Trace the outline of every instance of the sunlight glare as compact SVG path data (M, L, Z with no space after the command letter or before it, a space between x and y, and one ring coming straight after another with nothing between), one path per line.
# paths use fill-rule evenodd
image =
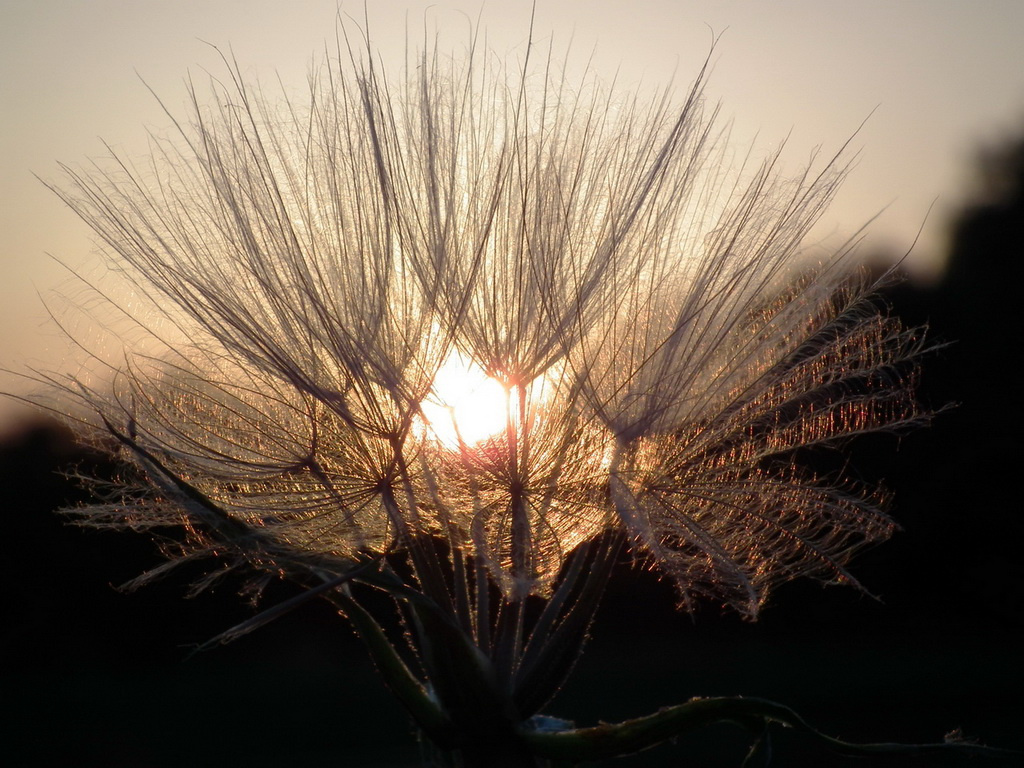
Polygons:
M437 372L431 393L421 404L422 413L427 423L427 430L445 446L457 450L461 441L470 446L498 433L505 427L507 418L508 394L499 382L486 374L482 368L454 351Z

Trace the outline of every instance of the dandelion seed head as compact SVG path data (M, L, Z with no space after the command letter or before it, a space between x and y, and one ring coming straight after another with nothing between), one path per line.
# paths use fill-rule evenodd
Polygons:
M124 457L149 484L79 513L95 522L133 527L178 522L192 531L183 555L226 551L239 563L273 573L324 573L369 554L409 553L419 580L429 579L416 555L422 538L447 541L449 565L462 558L487 574L509 600L549 594L571 551L610 530L625 531L639 557L649 558L675 581L683 604L708 598L754 616L774 585L800 575L852 582L844 567L853 551L892 532L878 494L823 480L801 467L799 452L919 418L910 390L922 339L879 312L850 270L846 250L816 266L804 260L801 244L846 172L841 157L787 177L776 155L730 168L728 136L703 98L704 73L682 98L622 96L589 79L569 83L541 56L516 69L477 51L447 59L428 49L404 76L386 76L368 54L330 60L311 77L308 101L275 99L244 80L234 65L203 94L192 86L193 113L175 140L154 138L152 157L139 167L116 155L92 169L70 170L57 192L95 231L117 276L137 297L105 384L52 377L95 430L116 435Z

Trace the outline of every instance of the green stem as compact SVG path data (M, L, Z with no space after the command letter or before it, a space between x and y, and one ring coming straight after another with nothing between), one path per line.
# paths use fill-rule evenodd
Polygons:
M432 741L441 745L456 743L454 727L447 715L433 699L401 658L375 619L353 599L338 591L327 595L331 602L341 609L367 647L374 662L389 688L412 716L417 724Z
M763 699L735 697L692 699L684 704L660 710L655 714L615 724L603 724L595 727L553 732L521 730L520 735L535 754L553 760L575 762L610 758L638 752L697 728L716 722L733 721L748 726L753 721L781 724L817 741L830 750L841 755L853 757L883 754L921 755L958 753L1020 763L1022 753L963 742L950 742L927 744L880 743L854 744L825 735L813 728L791 708Z

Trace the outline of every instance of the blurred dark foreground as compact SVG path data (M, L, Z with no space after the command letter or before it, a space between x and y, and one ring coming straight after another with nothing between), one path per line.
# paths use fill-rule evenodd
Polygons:
M744 695L768 698L793 707L823 732L849 740L935 742L954 731L988 744L1024 750L1024 586L1019 553L1024 531L1020 490L1021 387L1015 369L1024 332L1018 295L1024 282L1024 147L1023 143L988 158L988 197L964 215L956 231L948 273L935 288L897 287L886 298L910 325L929 322L933 339L957 342L927 359L923 398L934 408L958 402L930 428L903 438L880 436L854 446L850 465L866 481L882 479L897 495L893 514L904 529L894 540L861 556L852 569L877 600L852 590L794 583L779 591L759 622L751 625L708 608L692 618L675 612L672 590L654 575L623 564L596 622L594 636L568 685L545 711L587 725L639 716L696 696ZM234 644L190 655L195 646L253 614L230 583L186 601L186 573L126 595L113 588L161 561L146 537L70 527L52 510L83 501L81 490L57 473L78 464L86 473L110 475L105 458L82 450L63 429L43 422L10 428L0 447L0 486L6 535L0 548L0 589L7 616L0 634L3 669L2 764L16 768L304 768L417 766L419 753L408 719L381 684L359 643L326 603L313 602ZM741 763L749 737L724 724L612 765L734 767ZM984 765L980 760L841 759L779 731L773 766ZM264 597L264 606L292 594L279 584Z
M193 648L253 613L228 582L193 599L184 599L187 573L127 594L112 588L161 561L148 540L135 534L98 532L70 526L51 509L80 499L81 492L54 472L75 462L89 471L109 471L102 458L76 449L67 432L41 423L14 434L0 448L0 473L8 524L2 565L4 600L10 619L3 631L4 764L18 768L70 766L105 768L255 768L417 765L418 752L409 721L381 684L359 643L327 604L314 602L232 644L190 655ZM1024 748L1024 650L1019 576L998 558L999 541L989 559L971 550L974 531L950 539L938 512L860 559L857 572L883 603L851 590L796 583L784 589L755 625L708 610L692 618L675 613L672 589L652 574L622 565L575 675L546 712L586 725L638 716L698 695L745 695L769 698L794 707L823 732L851 740L939 741L954 728L985 743ZM737 766L749 737L725 724L615 764L623 766ZM868 765L875 761L843 760L779 732L775 766ZM271 588L264 605L291 594L284 585ZM936 765L904 760L878 760L877 765Z

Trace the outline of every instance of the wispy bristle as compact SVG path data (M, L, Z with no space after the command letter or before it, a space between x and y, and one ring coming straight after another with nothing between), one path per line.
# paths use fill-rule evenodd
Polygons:
M308 572L375 554L407 552L416 578L438 601L461 599L440 586L464 559L477 563L512 601L549 592L570 551L610 529L621 529L676 582L683 601L706 597L754 616L774 584L802 575L850 581L844 565L858 546L887 537L892 528L876 498L799 469L799 449L910 423L919 417L909 390L921 339L880 314L848 273L846 251L818 266L803 260L799 245L832 196L845 170L841 158L787 178L773 155L755 170L729 169L726 137L702 99L703 73L680 103L665 94L649 101L604 89L596 79L570 84L549 68L510 71L481 54L450 61L428 50L406 82L391 82L359 55L324 67L312 80L308 103L274 100L246 82L230 62L225 81L211 80L209 100L192 88L193 111L174 142L154 138L154 155L140 167L114 155L106 165L71 171L58 192L101 238L114 270L136 296L127 313L134 326L109 382L65 382L67 397L94 410L152 486L78 513L89 520L132 527L182 522L196 551L220 553L273 573ZM508 396L507 430L457 450L440 444L422 427L421 405L437 372L455 350L502 383ZM447 541L448 550L422 548L426 539ZM204 525L203 515L240 528Z

